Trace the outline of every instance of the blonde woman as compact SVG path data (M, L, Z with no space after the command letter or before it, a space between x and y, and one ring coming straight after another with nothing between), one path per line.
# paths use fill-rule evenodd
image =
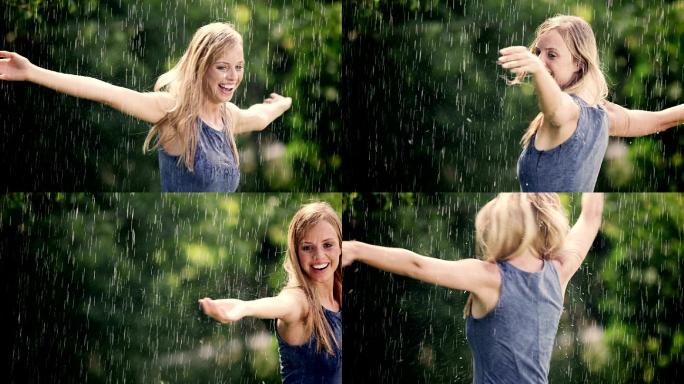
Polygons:
M599 60L595 37L590 25L580 17L560 15L549 19L538 27L535 38L530 47L515 46L501 49L498 64L517 75L511 84L518 84L527 74L531 75L541 111L531 123L521 141L524 148L519 158L517 170L521 191L542 191L556 192L565 191L593 191L606 150L609 136L638 137L660 132L684 122L684 104L657 112L629 110L607 101L608 87Z
M599 230L603 207L603 196L599 194L583 194L582 199L582 211L575 225L571 229L557 194L499 194L478 212L475 223L477 243L482 260L466 259L451 261L422 256L408 250L375 246L353 241L343 243L343 266L359 261L379 269L453 289L470 291L470 296L464 309L467 338L472 351L474 383L546 383L555 336L562 310L565 289L585 258Z
M222 323L234 322L246 317L255 317L265 319L276 319L276 332L278 342L283 383L341 383L342 369L342 325L341 302L342 280L340 261L342 240L341 222L334 210L326 203L313 203L304 206L294 216L290 224L288 234L288 256L284 265L288 275L288 282L278 296L248 301L233 299L213 300L207 297L199 300L200 307L209 316Z
M172 192L231 192L236 190L240 178L239 161L234 135L263 129L290 107L292 99L273 93L261 104L256 104L245 110L239 108L230 102L244 76L243 42L241 35L228 23L212 23L199 28L194 35L188 48L174 68L159 77L152 92L143 93L110 84L93 78L55 72L36 66L17 53L0 51L0 80L13 81L29 81L66 94L103 103L153 125L144 143L144 151L154 147L158 149L162 190Z

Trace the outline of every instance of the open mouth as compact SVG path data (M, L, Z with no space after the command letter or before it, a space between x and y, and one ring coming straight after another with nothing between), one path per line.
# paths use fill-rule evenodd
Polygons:
M324 263L320 264L316 264L312 265L312 268L319 271L326 269L329 265L331 263Z
M231 85L227 85L219 84L219 87L222 92L227 93L233 92L235 90L235 86Z

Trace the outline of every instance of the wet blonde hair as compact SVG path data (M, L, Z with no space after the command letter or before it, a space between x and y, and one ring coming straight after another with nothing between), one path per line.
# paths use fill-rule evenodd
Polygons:
M544 21L536 30L535 38L530 47L530 52L535 53L539 41L542 35L553 30L559 33L577 64L579 68L569 83L561 85L561 89L568 94L577 93L586 88L591 88L593 98L589 100L590 104L598 104L605 100L608 94L608 85L604 74L601 68L595 36L591 27L586 21L576 16L558 15ZM527 146L542 123L543 114L539 113L528 127L521 140L523 147ZM519 84L527 74L523 72L517 75L509 84Z
M554 193L502 193L485 205L478 213L475 220L477 255L487 262L507 261L528 251L532 252L544 260L549 260L561 246L570 228L568 218L563 209L558 195ZM464 309L464 317L469 315L473 297L471 293Z
M242 37L231 24L218 22L206 25L198 29L195 33L188 48L179 61L172 69L159 77L154 87L154 91L166 91L175 97L175 105L169 112L150 129L143 146L144 151L162 146L174 140L178 140L182 143L183 151L180 155L179 162L183 162L191 172L194 166L194 160L199 134L200 125L199 120L200 107L211 92L205 78L205 74L212 64L217 61L226 50L238 45L242 46ZM221 107L221 116L226 134L235 160L239 166L239 158L228 111L224 103Z
M304 205L297 212L290 223L288 233L288 255L284 263L284 267L288 274L288 281L284 289L298 288L303 290L306 296L309 307L306 325L308 329L313 328L313 334L315 335L317 352L323 349L330 355L334 355L333 345L340 346L342 341L335 339L330 326L326 320L318 294L317 288L310 280L301 267L298 255L299 244L308 231L314 226L321 222L327 222L336 230L338 245L341 253L342 239L342 226L339 217L329 204L324 202L317 202ZM342 287L342 270L340 261L334 273L333 294L336 301L341 305Z

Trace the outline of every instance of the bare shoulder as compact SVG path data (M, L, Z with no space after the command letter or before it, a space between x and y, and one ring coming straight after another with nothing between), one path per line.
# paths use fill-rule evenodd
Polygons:
M501 272L499 266L494 262L480 261L487 282L495 286L500 285L501 279Z
M305 291L300 287L286 287L280 292L278 296L287 301L288 304L295 306L301 309L304 315L308 314L309 306L308 300Z
M472 258L474 259L466 259L461 261L468 263L469 267L468 269L472 276L476 278L474 282L476 285L472 291L474 292L480 289L488 289L493 288L498 289L501 281L501 272L496 262L486 261Z
M158 91L160 92L150 92L146 94L150 96L148 97L154 98L158 105L160 109L164 111L169 112L176 106L176 97L172 94L168 92Z

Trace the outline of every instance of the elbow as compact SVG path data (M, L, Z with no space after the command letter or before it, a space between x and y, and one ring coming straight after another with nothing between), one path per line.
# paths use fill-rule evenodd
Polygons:
M408 269L406 275L414 279L420 279L420 275L421 277L425 268L423 263L418 256L418 255L410 251L406 251L409 253L410 259L408 265L407 264Z

